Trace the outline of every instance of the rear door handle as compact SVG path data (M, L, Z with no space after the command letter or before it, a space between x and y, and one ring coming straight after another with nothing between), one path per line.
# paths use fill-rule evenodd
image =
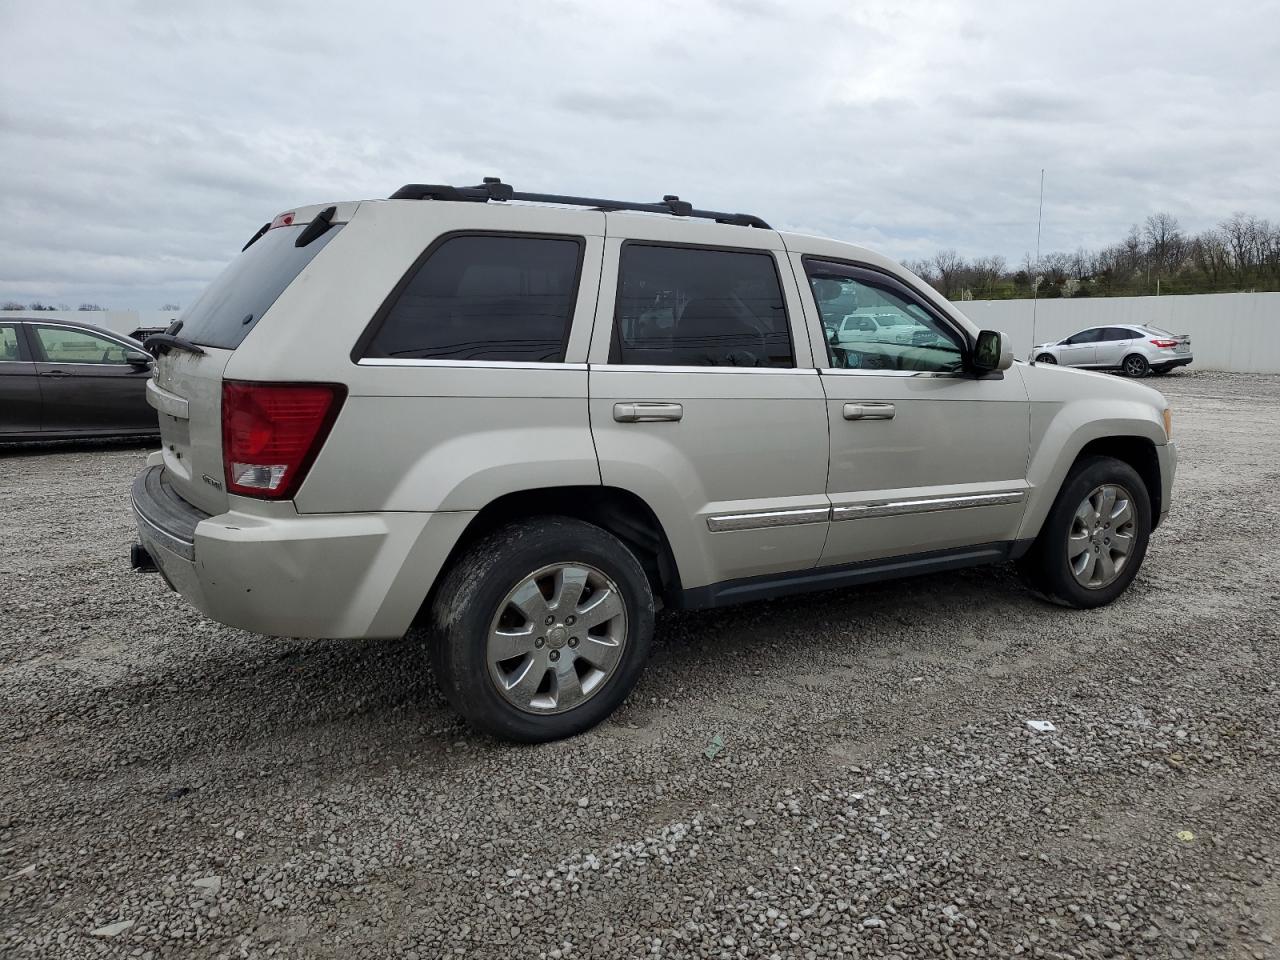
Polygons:
M893 403L873 402L860 402L858 403L845 403L843 409L843 417L847 420L886 420L893 419L895 415L895 407Z
M613 417L615 421L622 423L668 421L680 421L683 416L683 408L680 403L668 402L628 402L614 404Z
M43 371L40 376L55 378L63 378L70 375L67 373L59 370Z

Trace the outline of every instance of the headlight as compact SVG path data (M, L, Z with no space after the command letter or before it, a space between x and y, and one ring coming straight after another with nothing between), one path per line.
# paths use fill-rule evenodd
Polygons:
M1163 411L1163 421L1167 439L1171 439L1172 435L1172 415L1171 408L1166 407Z

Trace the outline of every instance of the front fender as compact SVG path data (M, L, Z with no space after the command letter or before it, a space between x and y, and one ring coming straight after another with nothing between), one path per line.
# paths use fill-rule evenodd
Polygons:
M1098 397L1081 399L1036 401L1031 404L1031 446L1027 477L1032 493L1018 536L1020 541L1036 537L1072 466L1090 443L1101 440L1131 439L1136 443L1150 442L1158 451L1168 443L1159 409L1143 398ZM1161 476L1162 509L1167 509L1170 477ZM1162 455L1159 459L1162 472L1170 458Z

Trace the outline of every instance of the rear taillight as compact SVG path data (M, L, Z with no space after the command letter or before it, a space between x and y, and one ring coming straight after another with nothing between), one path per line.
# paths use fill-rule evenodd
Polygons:
M1160 348L1171 348L1176 346L1178 342L1177 340L1167 339L1151 339L1150 343Z
M223 383L222 404L223 461L227 492L264 499L289 499L296 493L335 421L346 394L344 386L330 384L272 384L228 381Z

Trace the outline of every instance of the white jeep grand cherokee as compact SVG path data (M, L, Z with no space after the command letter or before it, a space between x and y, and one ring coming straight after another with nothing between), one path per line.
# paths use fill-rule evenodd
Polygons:
M1166 401L1148 387L1059 367L1015 365L1006 336L977 329L951 304L894 261L845 243L777 232L757 217L696 210L673 196L653 205L523 193L490 179L478 187L407 185L389 199L298 208L266 224L175 327L149 341L160 355L148 392L164 441L131 488L139 535L134 565L159 568L167 582L210 618L265 634L340 638L397 637L422 622L442 689L475 726L501 737L533 741L568 736L601 721L625 698L645 666L658 607L705 607L1014 559L1041 593L1075 608L1107 604L1128 587L1142 562L1150 534L1168 509L1176 459ZM859 305L899 317L912 336L830 343L824 329L841 325L852 293Z

